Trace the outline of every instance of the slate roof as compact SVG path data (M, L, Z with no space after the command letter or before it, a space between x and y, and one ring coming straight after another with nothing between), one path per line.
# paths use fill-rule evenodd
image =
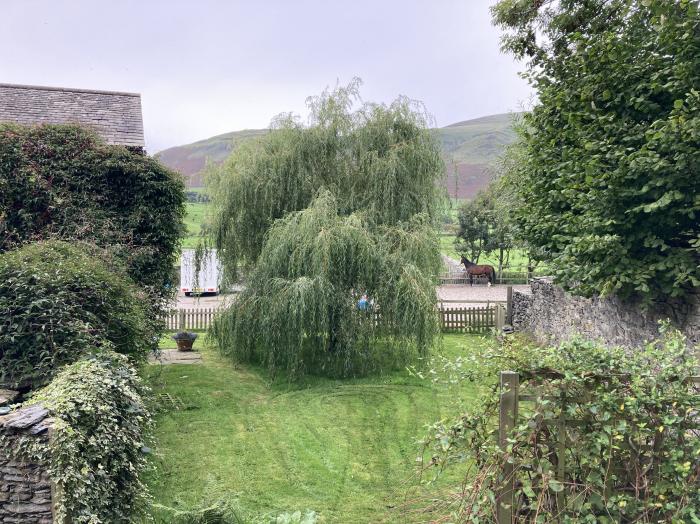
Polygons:
M94 129L107 143L144 148L144 136L140 94L132 93L36 86L5 84L0 83L0 122L13 122L25 125L77 123Z

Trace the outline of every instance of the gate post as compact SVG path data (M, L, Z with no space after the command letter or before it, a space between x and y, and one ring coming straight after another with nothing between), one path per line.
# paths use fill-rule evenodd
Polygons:
M507 286L507 301L506 318L506 322L508 325L512 325L513 317L513 290L512 286Z
M504 452L508 445L507 440L517 421L518 407L519 374L511 371L502 371L500 375L499 429L499 445ZM505 462L502 467L502 484L496 497L497 511L497 524L512 524L513 518L513 509L515 485L514 466L513 462Z
M184 331L185 329L185 310L180 308L179 313L179 318L178 327L179 331Z

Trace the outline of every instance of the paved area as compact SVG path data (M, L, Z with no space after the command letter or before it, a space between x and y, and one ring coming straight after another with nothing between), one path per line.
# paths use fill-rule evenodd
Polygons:
M490 302L499 301L506 301L506 285L495 285L491 286L462 284L448 284L437 287L438 299L445 301L459 301L453 303L449 303L449 307L472 306L482 305L486 300ZM181 294L177 298L177 309L216 308L222 307L235 298L236 293L223 295L195 297L187 297ZM513 289L527 293L531 290L529 285L512 285Z
M154 364L170 365L171 364L198 364L202 362L202 358L200 352L190 351L179 351L175 349L168 349L166 350L162 350L158 356L149 358L149 363Z
M447 307L474 306L486 305L483 301L496 302L505 302L507 297L507 285L494 285L490 286L483 285L451 284L439 286L437 290L439 301L451 301L443 305ZM530 285L512 285L513 289L521 292L530 293Z

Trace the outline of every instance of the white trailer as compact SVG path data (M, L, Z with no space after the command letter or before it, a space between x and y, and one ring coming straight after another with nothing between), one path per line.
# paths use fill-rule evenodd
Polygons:
M215 250L211 250L206 253L202 260L198 278L195 278L195 261L194 250L190 249L186 249L182 251L181 257L180 272L181 276L180 289L186 296L208 293L218 294L220 291L220 284L221 266Z

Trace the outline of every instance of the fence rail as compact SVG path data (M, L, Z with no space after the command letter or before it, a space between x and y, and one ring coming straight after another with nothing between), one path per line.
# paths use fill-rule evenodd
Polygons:
M506 308L504 304L491 301L486 306L470 307L442 307L437 308L441 329L446 332L464 332L485 331L491 328L501 329L506 322ZM205 330L212 324L220 309L216 308L195 308L191 309L172 309L164 318L168 330Z

